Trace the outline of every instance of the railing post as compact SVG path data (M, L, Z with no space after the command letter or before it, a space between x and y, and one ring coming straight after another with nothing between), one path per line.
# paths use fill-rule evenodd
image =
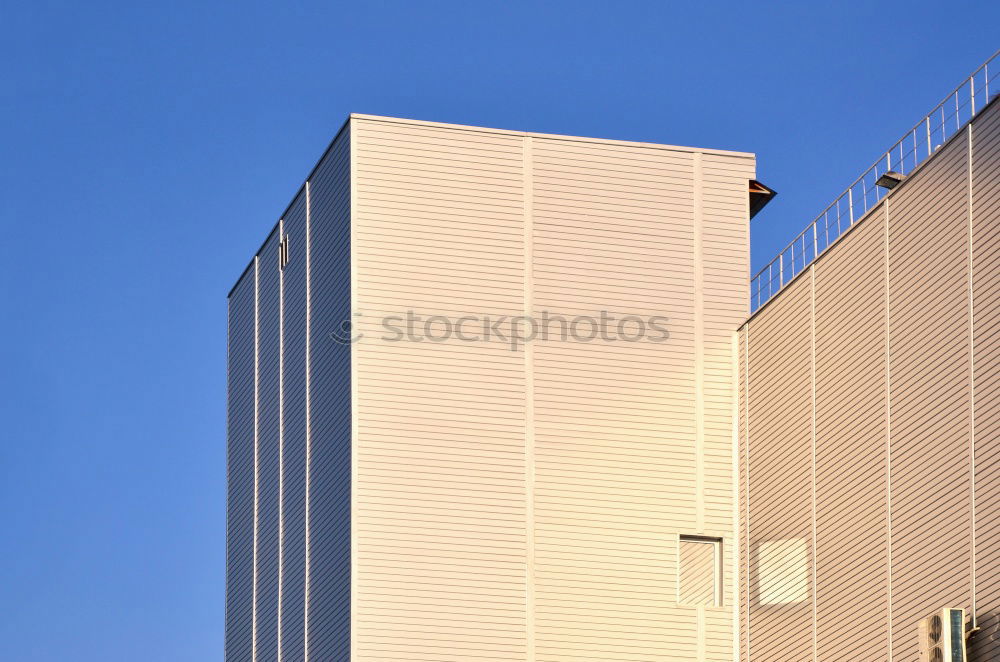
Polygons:
M970 86L971 108L971 115L974 116L976 112L975 87L974 83L975 73L970 78Z
M932 146L930 124L930 115L928 115L925 120L926 129L927 147L927 156L929 157L932 152Z
M813 236L813 259L816 259L818 256L818 245L816 224L815 221L812 226Z
M850 224L853 225L854 220L853 197L853 187L848 189L848 200L849 212ZM839 237L840 230L839 217L838 220L838 235Z

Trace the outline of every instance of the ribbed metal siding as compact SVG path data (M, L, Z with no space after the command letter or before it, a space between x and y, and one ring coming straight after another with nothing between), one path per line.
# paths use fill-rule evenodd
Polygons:
M282 422L283 426L282 463L283 468L282 495L283 526L282 555L281 640L283 662L303 662L305 654L304 642L305 634L305 491L306 469L305 382L306 264L305 255L306 217L305 208L306 198L304 188L298 194L283 218L283 230L289 242L289 261L283 272L283 391Z
M254 483L254 396L255 310L255 265L251 263L229 298L228 381L228 438L227 553L225 655L227 662L245 662L251 660L252 651Z
M1000 176L1000 112L995 108L974 123L971 166L973 175L972 197L973 281L975 381L976 506L976 584L978 625L983 629L973 640L969 656L974 660L983 661L1000 659Z
M747 243L746 185L753 176L753 159L685 151L534 138L532 142L533 237L533 315L596 316L602 309L619 319L626 315L669 317L667 342L536 341L533 346L535 632L536 660L599 659L732 660L735 593L731 559L734 552L732 331L746 313ZM677 578L679 533L725 537L726 594L723 606L681 606Z
M801 508L806 496L768 487L760 490L754 470L759 449L773 442L766 430L786 430L798 425L785 402L761 404L772 396L765 368L800 359L809 350L782 342L766 348L753 340L763 327L792 328L786 312L814 277L812 304L815 308L815 536L815 639L818 659L907 660L918 656L917 625L921 618L939 607L975 607L983 631L971 638L970 659L979 662L997 657L997 611L1000 606L1000 537L997 533L1000 506L997 392L998 283L1000 196L1000 105L995 104L952 140L838 243L787 289L756 314L742 331L751 337L741 362L749 368L742 404L751 412L740 458L749 457L749 553L753 551L757 513L786 513ZM749 660L774 659L759 653L773 632L754 617L770 608L756 603L750 594ZM811 483L810 471L804 466L785 475L788 484ZM802 395L797 389L787 400L794 403Z
M815 263L815 344L816 580L817 659L823 660L886 660L888 646L888 575L884 561L888 550L885 355L886 351L885 238L884 208L879 208L848 240L835 245L824 259ZM859 618L859 614L884 615L880 617Z
M525 414L524 355L501 342L421 341L385 342L380 319L413 311L425 319L432 315L520 315L524 312L522 138L515 136L355 118L356 184L354 244L357 273L356 292L365 339L355 345L357 383L356 580L355 661L507 662L526 658Z
M812 463L811 338L810 280L800 278L770 303L769 315L756 317L749 325L750 380L748 465L749 487L748 556L750 654L752 660L779 660L789 662L813 659L812 566L801 567L791 561L797 558L789 551L803 545L812 557L812 505L811 472ZM808 594L800 595L802 572L809 578ZM766 594L765 604L761 604L761 592Z
M310 660L349 660L350 568L350 348L332 341L328 333L350 317L350 205L349 138L345 128L320 163L307 186L301 190L230 296L229 510L227 600L227 660L260 660L305 661L307 640ZM289 263L281 270L278 247L283 234L289 241ZM311 208L307 225L307 187Z
M351 568L350 564L351 518L351 345L340 335L343 323L351 320L351 258L350 139L349 128L344 128L309 180L310 368L309 586L308 591L308 658L315 661L344 662L350 659Z
M280 281L278 255L279 233L277 227L261 249L258 260L258 367L257 506L256 579L257 589L256 660L277 660L278 651L279 496L279 475L280 421L279 417L280 311Z
M749 449L748 438L749 410L748 401L750 393L748 387L749 354L748 347L748 329L744 327L738 331L737 346L738 353L737 386L737 435L739 469L738 476L738 524L739 574L738 626L739 660L749 660L750 629L749 624L749 611L751 590L749 579L749 510L751 505L749 499Z
M971 607L971 503L969 319L968 308L968 222L967 141L956 140L941 148L933 163L913 176L907 186L889 199L889 343L892 557L892 657L899 660L914 659L919 653L917 622L937 607Z

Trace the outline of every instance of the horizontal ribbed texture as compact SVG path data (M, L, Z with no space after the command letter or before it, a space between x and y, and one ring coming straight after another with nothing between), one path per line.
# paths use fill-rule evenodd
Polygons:
M229 502L226 645L226 662L258 660L346 662L350 657L351 414L350 410L350 345L335 342L328 333L350 318L350 140L344 130L331 146L310 179L308 204L305 187L299 192L230 296L229 404ZM279 244L287 241L288 264L281 269Z
M974 609L983 630L970 640L970 661L983 662L996 658L1000 583L998 457L997 372L999 231L1000 105L994 104L940 150L833 247L746 324L740 333L743 413L740 421L744 551L749 619L743 638L743 660L910 660L919 656L918 622L941 607ZM788 604L753 593L761 581L761 549L779 550L793 539L804 540L810 571L803 600ZM774 553L789 592L799 598L793 571L798 554Z
M975 387L976 495L976 585L978 626L983 629L972 641L970 657L982 661L1000 659L1000 176L1000 112L994 107L992 111L977 119L973 127L972 166L972 209Z
M678 606L678 534L725 537L724 560L734 554L732 331L747 313L747 180L753 177L752 158L365 119L355 121L357 297L365 339L356 346L358 420L356 654L361 660L678 660L731 660L735 595L731 561L725 564L723 607ZM394 333L379 324L386 315L403 317L410 309L425 320L430 316L550 316L550 337L514 351L503 341L380 342ZM612 332L623 316L660 317L669 342L563 341L560 330L579 315L598 318L603 310L613 317ZM584 319L576 329L586 335L590 327ZM444 321L429 328L442 334Z
M307 657L310 662L345 662L351 658L350 641L351 568L350 564L351 516L351 345L341 337L342 324L351 320L351 264L350 133L345 128L335 140L309 180L309 315L309 561Z
M304 189L298 193L283 220L283 228L289 244L289 261L283 272L283 404L282 408L283 430L283 456L282 507L283 515L281 637L283 662L303 662L305 657L305 512L306 447L305 386L306 263L305 258L306 198Z
M253 516L256 510L256 659L297 660L419 661L732 660L737 599L735 569L733 329L747 315L748 239L747 181L754 176L753 158L745 155L354 117L321 161L298 196L259 255L260 291L251 291L250 394L257 394L256 467L253 462L253 397L247 418L243 285L233 290L231 346L231 458L244 472L231 473L233 571L254 565ZM616 335L642 332L639 340L562 341L558 331L580 314L599 319L604 310ZM227 632L234 651L250 653L249 634L238 606L249 606L246 584L233 574ZM526 347L509 343L512 317L562 315L549 323L554 336ZM722 605L715 605L717 554L706 543L682 560L680 535L721 538ZM273 255L284 236L290 262L280 273ZM501 324L501 336L483 339L484 316ZM250 526L249 555L241 548L238 521ZM475 318L445 340L440 337L463 315ZM678 576L685 568L690 581L682 600ZM405 340L408 314L420 339ZM255 350L252 311L259 315ZM255 351L261 375L252 381ZM459 330L480 338L463 342Z
M525 658L525 398L524 355L499 342L380 340L396 335L382 326L382 318L398 316L400 329L409 310L422 319L413 328L423 338L426 319L439 314L454 319L467 315L517 316L523 312L523 235L522 151L521 138L366 120L354 120L356 179L354 243L357 266L357 331L367 336L355 346L357 393L356 559L356 661L506 662ZM445 333L443 321L426 327L432 336Z
M258 261L258 366L257 504L256 581L257 587L256 660L276 660L278 655L278 598L280 494L279 474L280 452L280 400L279 396L280 364L280 303L279 226L271 235L261 249Z
M244 273L229 298L228 379L228 433L227 472L228 476L226 610L225 655L227 662L245 662L252 659L254 508L254 442L255 268L255 263Z
M533 140L533 312L595 317L604 309L614 316L660 317L670 336L667 342L537 342L534 347L535 469L535 612L537 660L732 659L733 582L730 574L723 608L681 607L677 601L678 534L697 533L729 538L733 535L732 468L732 331L746 313L746 186L753 173L752 160L647 149Z

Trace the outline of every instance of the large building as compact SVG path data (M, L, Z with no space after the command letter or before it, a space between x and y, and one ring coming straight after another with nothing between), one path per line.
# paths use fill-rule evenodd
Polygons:
M228 654L234 660L300 660L434 660L553 660L589 656L729 660L733 656L736 540L733 434L735 361L733 331L748 314L748 220L754 158L748 154L514 132L352 115L230 295L230 462Z
M997 377L1000 105L993 103L963 126L928 137L928 150L873 169L885 178L845 202L849 223L813 227L810 245L750 279L748 222L773 193L756 180L754 157L745 153L517 132L359 115L351 115L230 293L226 662L450 662L916 660L918 620L941 606L969 610L973 660L991 660L1000 598L999 484L991 486L998 451Z
M1000 102L994 101L941 144L931 145L932 154L850 225L837 242L789 280L740 328L740 427L743 659L749 662L825 660L918 660L920 619L938 607L965 608L969 620L971 660L1000 660L1000 326Z

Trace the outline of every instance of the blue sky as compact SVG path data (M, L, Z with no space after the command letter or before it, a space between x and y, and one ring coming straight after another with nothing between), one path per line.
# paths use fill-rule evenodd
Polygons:
M179 0L168 3L8 3L0 11L0 183L0 216L7 237L0 275L3 433L0 437L0 601L0 659L23 661L221 661L224 589L226 292L349 112L757 152L759 177L781 194L753 224L754 264L764 263L846 185L996 48L1000 3L935 3L553 2L214 3Z

